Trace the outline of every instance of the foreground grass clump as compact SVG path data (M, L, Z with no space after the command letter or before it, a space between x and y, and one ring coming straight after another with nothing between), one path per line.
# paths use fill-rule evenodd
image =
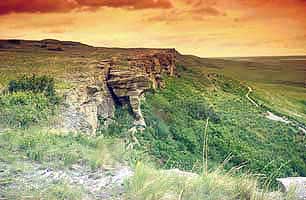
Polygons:
M13 130L0 134L0 146L2 150L0 154L0 160L8 162L13 162L18 159L26 157L30 160L48 164L49 165L54 165L54 167L61 167L70 166L73 164L85 164L95 168L105 165L113 165L124 160L124 156L126 155L124 148L124 144L121 140L115 139L110 139L99 137L95 138L79 134L75 135L71 134L55 134L49 131L32 128L27 130Z
M248 175L234 175L234 172L226 172L219 170L212 171L205 175L189 174L183 174L179 172L163 170L157 170L149 167L141 163L137 163L135 171L135 175L126 183L127 193L127 199L140 200L170 200L174 199L183 200L197 200L201 199L218 200L235 200L239 199L244 200L265 200L272 199L270 195L258 188L256 178ZM285 199L290 200L289 196Z
M15 80L10 81L7 87L7 91L0 95L0 125L5 126L17 128L26 128L39 122L43 122L48 120L50 116L54 115L57 105L59 102L59 97L56 95L54 87L54 79L47 76L33 76L27 77L25 76Z
M8 199L21 199L19 198L26 199L38 199L59 200L81 200L85 196L82 192L82 187L72 186L66 183L59 182L52 185L46 186L44 189L39 191L34 189L35 188L23 191L9 191L5 192L5 197Z

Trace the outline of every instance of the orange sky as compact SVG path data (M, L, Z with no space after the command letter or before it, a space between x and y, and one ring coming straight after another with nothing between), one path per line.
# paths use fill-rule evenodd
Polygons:
M0 0L0 38L6 39L11 38L36 39L54 38L62 40L69 40L78 41L96 46L125 47L168 47L175 48L184 54L193 54L204 57L227 56L283 55L306 55L306 0L30 0Z

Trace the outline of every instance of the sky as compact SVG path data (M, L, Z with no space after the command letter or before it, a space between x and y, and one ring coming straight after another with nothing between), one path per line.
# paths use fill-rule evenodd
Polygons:
M0 0L0 39L14 38L39 40L49 38L62 40L77 41L95 46L120 47L175 48L183 54L191 54L203 57L265 56L298 55L306 55L306 0Z

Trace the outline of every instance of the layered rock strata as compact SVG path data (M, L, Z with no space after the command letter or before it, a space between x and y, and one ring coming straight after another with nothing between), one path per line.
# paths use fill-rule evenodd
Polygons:
M109 91L106 84L106 75L104 71L98 68L94 65L89 68L87 73L75 74L73 78L75 87L65 92L64 97L64 105L61 109L60 117L57 124L59 124L59 128L65 131L81 132L89 134L95 134L98 128L101 123L106 127L110 124L113 117L114 116L115 106L112 96Z
M140 106L143 95L147 90L155 89L163 87L162 75L175 76L176 71L175 66L175 50L170 50L164 50L142 53L136 52L124 57L102 60L94 66L88 69L88 73L79 75L76 81L78 86L65 93L65 98L66 106L64 106L61 113L60 124L66 130L84 132L90 134L95 134L101 123L105 128L111 121L114 116L115 106L126 105L130 106L135 119L134 125L140 128L146 127L145 121L141 112Z
M115 100L120 104L129 104L133 112L135 119L134 123L136 126L145 127L146 125L140 109L141 98L144 92L151 89L156 89L162 87L162 78L161 78L163 74L171 76L175 76L175 55L170 49L168 52L147 54L141 54L127 58L128 66L124 67L111 65L108 71L107 85L111 92L114 96Z

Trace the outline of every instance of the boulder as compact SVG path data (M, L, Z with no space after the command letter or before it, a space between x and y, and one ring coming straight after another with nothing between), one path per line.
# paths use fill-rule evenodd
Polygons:
M278 183L279 181L282 187L282 191L286 193L290 192L292 189L294 192L297 200L306 200L306 177L290 177L286 178L281 178L277 179Z

